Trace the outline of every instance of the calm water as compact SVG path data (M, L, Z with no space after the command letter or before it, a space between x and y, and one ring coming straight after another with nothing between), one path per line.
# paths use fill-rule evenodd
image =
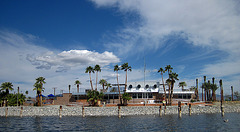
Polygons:
M189 131L217 131L221 132L228 131L235 132L233 131L240 132L240 113L225 113L225 117L223 118L219 114L204 114L188 116L189 115L183 115L181 119L176 115L167 115L162 117L154 116L130 116L119 118L115 116L111 117L84 117L86 118L78 117L62 117L61 119L58 117L22 117L24 118L16 117L10 117L6 118L4 117L0 117L0 131L61 131L117 131L115 132L121 131L125 132L132 131ZM228 119L228 122L223 122L224 119Z

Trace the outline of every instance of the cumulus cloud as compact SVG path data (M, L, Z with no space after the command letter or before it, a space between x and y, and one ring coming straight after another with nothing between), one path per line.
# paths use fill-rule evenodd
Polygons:
M102 66L108 65L111 63L117 63L121 60L111 52L106 51L102 53L94 52L96 51L80 50L71 50L69 51L64 51L60 53L56 54L52 53L54 52L49 52L45 54L38 56L33 56L28 54L26 59L36 66L37 69L49 69L53 66L57 66L57 72L65 71L63 72L65 72L72 67L76 67L90 65L98 64Z
M52 87L57 87L57 95L61 89L66 92L69 84L72 85L72 92L76 92L76 87L74 84L75 79L78 78L82 83L81 88L81 92L84 92L84 89L90 88L89 81L88 82L89 76L85 72L86 65L93 65L97 63L103 67L108 65L111 63L116 63L120 61L119 58L112 53L107 51L102 53L99 53L95 51L81 50L73 50L60 52L51 50L37 45L41 45L42 40L35 36L18 32L8 31L4 30L0 30L0 62L1 60L0 69L0 83L8 81L13 83L15 89L18 85L20 87L20 91L25 92L27 89L29 92L29 96L35 96L36 92L32 90L35 82L35 78L41 76L45 77L47 83L43 86L46 88L43 95L47 94L52 93ZM112 74L115 72L107 72L99 75L107 76L108 74Z

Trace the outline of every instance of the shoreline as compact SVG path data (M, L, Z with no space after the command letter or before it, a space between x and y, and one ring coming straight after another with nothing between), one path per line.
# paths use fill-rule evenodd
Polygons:
M71 106L62 106L62 110L60 110L60 105L54 105L50 106L42 106L44 107L28 106L0 107L0 116L2 117L6 117L6 112L8 117L9 116L47 116L80 116L84 117L87 116L120 116L118 115L123 116L146 115L160 115L160 112L163 116L166 115L173 115L178 114L178 106L167 106L165 110L163 105L162 109L161 111L159 106L121 106L119 111L119 107L113 106L115 107L93 107ZM192 105L191 108L191 114L202 114L221 113L220 105L217 103L212 104L214 105ZM240 103L224 103L224 112L227 113L237 112L238 114L240 111ZM185 105L181 106L181 110L182 115L189 114L189 107L188 105Z

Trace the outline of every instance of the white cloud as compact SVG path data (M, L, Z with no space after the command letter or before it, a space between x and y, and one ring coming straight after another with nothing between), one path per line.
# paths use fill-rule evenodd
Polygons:
M115 63L120 61L119 58L112 53L106 51L102 53L99 53L95 51L81 50L73 50L60 52L58 51L54 51L37 45L42 41L39 38L32 35L16 32L6 31L0 30L0 62L1 60L0 69L0 83L5 82L12 82L14 86L16 93L16 89L19 85L20 91L25 92L27 89L29 92L29 96L34 96L37 92L32 90L34 82L37 77L43 76L46 80L44 95L48 94L53 93L53 87L57 87L56 93L60 93L61 88L66 92L68 92L68 85L72 85L72 92L76 92L76 87L73 82L78 79L82 82L81 88L81 92L90 86L88 81L89 77L85 72L86 66L90 65L99 64L103 67L108 65L111 63ZM107 72L102 74L106 76L109 72ZM110 72L112 74L114 72ZM94 81L94 74L93 79Z
M42 69L49 69L53 66L57 66L58 70L57 69L58 72L62 71L66 71L72 67L79 67L89 65L93 65L98 64L102 66L108 65L111 63L116 63L120 61L118 57L116 56L111 52L105 51L104 53L100 53L92 51L84 50L72 50L68 51L64 51L58 54L54 54L53 52L48 52L42 55L37 56L37 57L29 55L28 54L27 58L32 64L38 66L35 68Z
M227 55L223 56L217 55L220 60L202 66L203 69L198 69L203 73L200 75L208 75L218 77L223 77L240 74L239 66L240 62L240 24L239 22L240 18L239 1L231 0L189 0L181 0L183 1L175 0L125 0L116 1L108 0L91 0L99 7L114 7L124 14L135 13L138 19L133 23L118 31L114 37L113 37L115 41L106 42L106 45L116 48L119 55L127 55L136 54L144 50L153 52L154 50L162 48L166 43L170 36L174 35L183 39L188 43L199 48L209 49L204 57L210 57L207 55L215 56L214 52L219 51ZM196 55L193 57L199 57L202 55ZM200 61L204 61L202 56ZM209 53L210 50L213 53ZM178 44L177 42L173 44Z
M232 76L235 75L240 74L240 67L239 69L240 64L240 60L235 60L237 61L225 61L214 64L210 64L206 65L204 69L201 71L207 75L211 76L220 77Z
M140 23L132 28L130 27L123 29L121 33L118 33L118 36L127 41L132 41L132 45L140 40L149 41L153 43L145 43L146 47L153 49L163 44L161 40L172 33L176 33L187 39L191 43L195 45L208 46L220 49L229 52L230 49L232 54L232 52L237 53L240 49L238 42L239 42L240 31L238 30L240 27L239 21L240 17L238 8L239 2L230 0L226 1L212 0L213 1L204 0L197 0L193 1L189 0L181 1L175 0L171 1L165 0L147 0L149 1L141 0L140 1L134 0L123 0L119 1L105 0L92 0L99 6L107 6L118 7L120 11L124 13L129 12L136 12L141 17L141 21L137 21ZM125 40L122 44L128 46L128 48L136 48L136 46L129 46L129 44L124 44ZM129 38L122 36L134 36Z

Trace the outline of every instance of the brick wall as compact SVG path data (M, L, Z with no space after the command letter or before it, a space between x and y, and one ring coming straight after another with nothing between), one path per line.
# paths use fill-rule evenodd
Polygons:
M63 97L57 97L55 101L54 99L54 105L68 105L70 101L70 99L72 95L72 93L63 93Z

